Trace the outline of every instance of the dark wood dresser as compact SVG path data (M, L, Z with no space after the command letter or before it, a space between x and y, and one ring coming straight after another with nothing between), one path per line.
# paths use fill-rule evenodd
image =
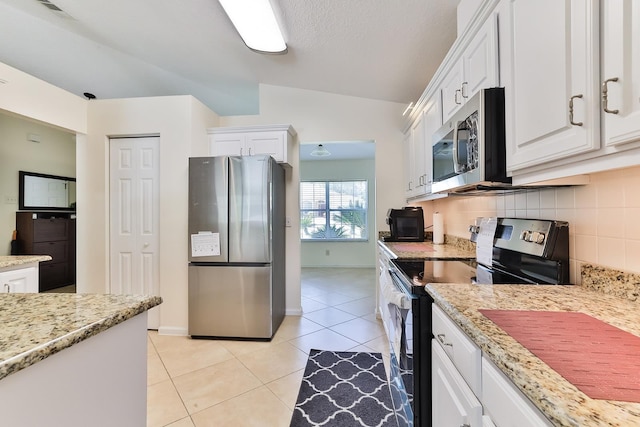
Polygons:
M16 222L18 255L50 255L53 260L39 263L39 292L46 291L75 283L76 272L75 213L67 212L42 212L22 211L16 213Z

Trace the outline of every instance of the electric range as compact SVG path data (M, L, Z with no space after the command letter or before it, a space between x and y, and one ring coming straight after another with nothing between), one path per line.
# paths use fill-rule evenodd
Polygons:
M389 265L390 281L381 281L382 316L387 328L391 348L390 379L392 396L400 426L431 426L431 341L432 337L431 308L433 300L425 288L428 283L445 283L508 284L536 285L541 284L569 284L569 239L568 222L559 221L493 217L478 219L478 224L470 227L470 240L476 243L476 259L433 259L427 260L393 259Z

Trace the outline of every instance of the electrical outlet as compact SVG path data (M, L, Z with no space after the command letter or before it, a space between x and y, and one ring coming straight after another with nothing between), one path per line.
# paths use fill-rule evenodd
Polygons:
M288 227L292 227L292 221L290 216L286 216L285 219L285 226Z
M4 198L5 204L17 204L18 202L17 198L18 197L14 196L5 195Z

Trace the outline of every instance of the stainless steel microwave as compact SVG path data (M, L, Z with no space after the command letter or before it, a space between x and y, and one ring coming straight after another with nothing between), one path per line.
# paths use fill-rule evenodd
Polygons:
M433 136L432 156L432 193L450 192L458 192L511 183L511 178L506 176L505 117L504 88L491 88L481 90L467 101Z

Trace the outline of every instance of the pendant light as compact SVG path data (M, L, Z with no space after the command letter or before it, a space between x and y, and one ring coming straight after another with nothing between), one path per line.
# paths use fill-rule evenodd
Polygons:
M320 144L312 151L311 151L310 155L316 157L324 157L329 156L332 154L321 144Z

